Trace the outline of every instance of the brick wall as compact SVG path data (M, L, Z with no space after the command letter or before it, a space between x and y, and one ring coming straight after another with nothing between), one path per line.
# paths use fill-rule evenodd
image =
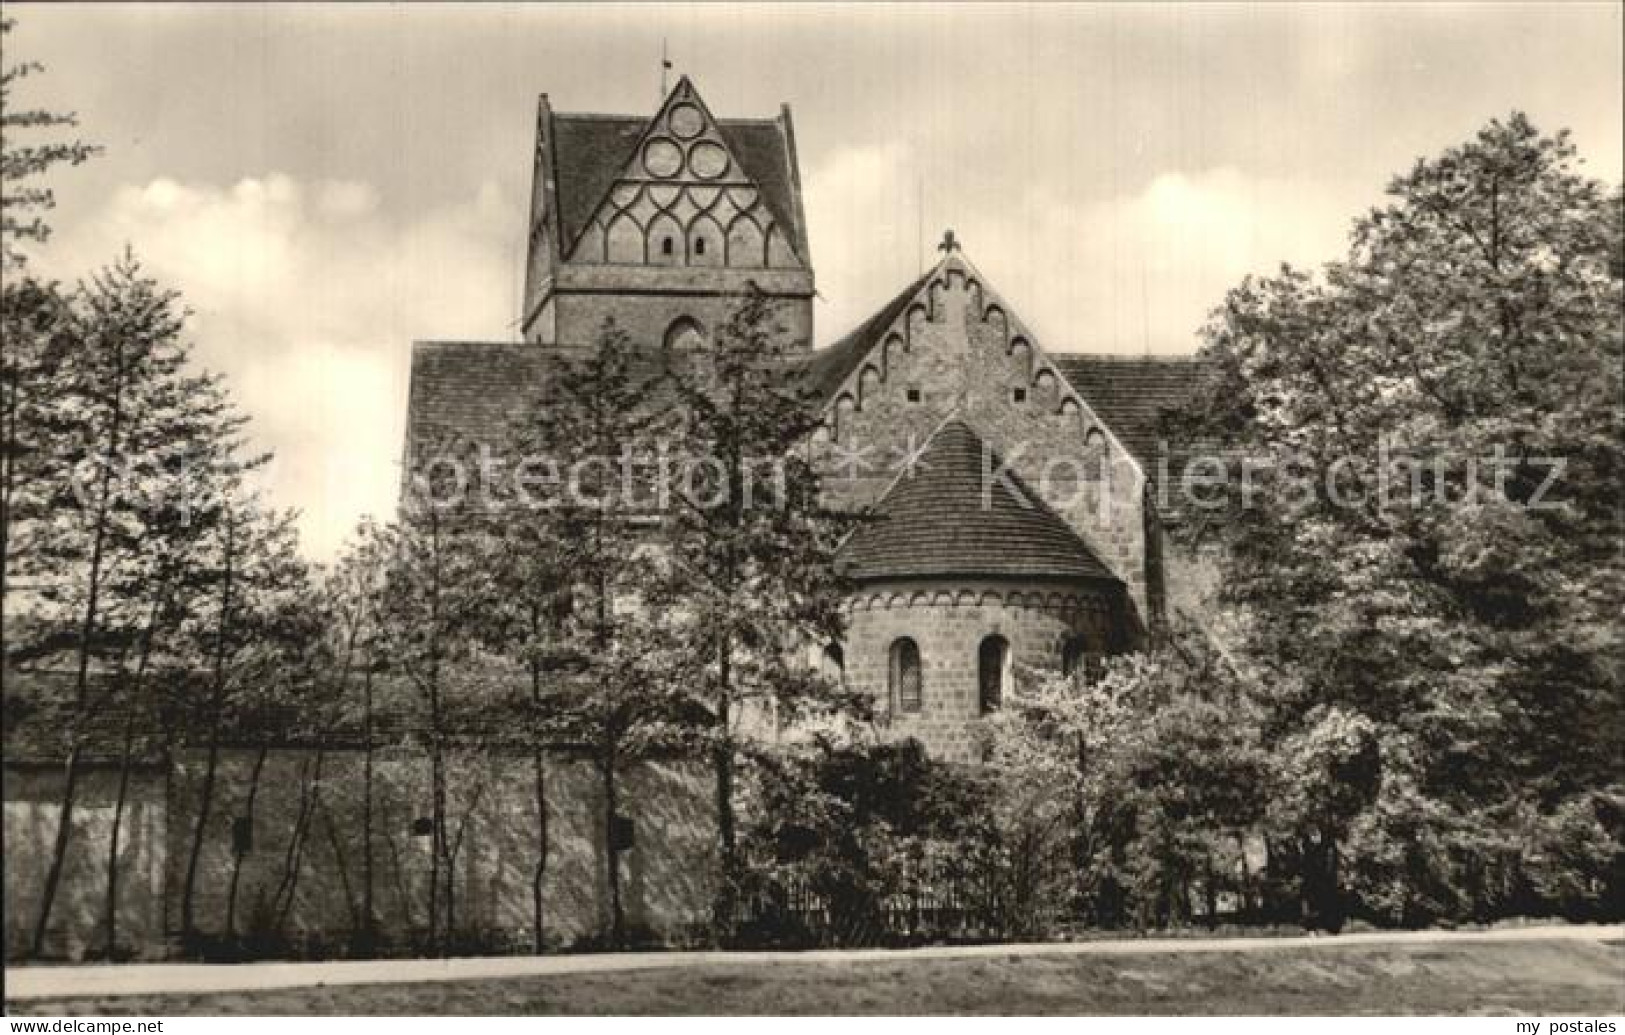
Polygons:
M849 378L830 406L828 430L813 445L833 501L850 507L873 504L898 475L900 458L920 448L950 413L957 412L1003 457L1012 471L1056 509L1127 586L1135 620L1144 625L1148 607L1142 477L1135 463L1038 349L1035 339L969 265L956 257L948 260ZM1104 439L1100 453L1092 453L1085 441L1092 428Z
M673 322L685 316L698 322L708 334L714 334L740 303L740 296L695 293L605 294L562 294L554 296L558 341L569 344L596 344L606 318L613 317L617 325L639 344L658 346L664 343L666 332ZM792 343L810 343L812 332L811 300L790 298L781 300L777 318L784 328L784 341Z

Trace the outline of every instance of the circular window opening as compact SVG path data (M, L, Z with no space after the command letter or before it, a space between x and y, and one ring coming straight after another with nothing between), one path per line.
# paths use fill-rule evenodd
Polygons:
M644 151L644 166L651 175L664 178L674 176L682 168L682 151L673 141L661 137L649 142Z
M689 139L699 134L704 127L704 120L698 108L690 104L679 104L672 108L669 118L669 124L672 132L681 139Z
M689 167L696 176L705 179L712 179L722 176L728 169L729 162L726 151L719 145L710 141L703 141L693 146L689 155Z

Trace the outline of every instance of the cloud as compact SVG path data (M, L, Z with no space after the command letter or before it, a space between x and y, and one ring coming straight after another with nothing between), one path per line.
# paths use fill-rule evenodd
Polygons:
M821 303L814 309L820 342L830 341L852 329L917 275L915 258L918 247L918 169L913 150L901 140L879 145L838 149L807 172L803 194Z
M1033 184L999 205L968 187L955 191L952 177L926 177L926 263L934 262L937 223L954 226L967 254L1052 350L1177 353L1195 350L1198 330L1209 313L1247 273L1271 273L1284 261L1313 266L1343 253L1350 214L1336 184L1254 176L1232 166L1187 173L1165 172L1127 193L1082 200L1070 195L1068 185ZM877 146L840 149L807 176L806 201L822 303L817 310L819 342L828 343L860 323L916 277L920 170L911 147L900 141Z
M112 259L129 243L150 273L180 293L193 314L188 328L199 364L225 374L234 397L253 420L250 430L255 446L275 450L276 460L266 475L268 495L277 505L298 507L306 551L315 558L330 558L364 512L386 517L393 509L397 490L411 341L440 337L509 339L518 261L512 254L521 207L490 183L465 201L410 220L392 219L372 185L353 181L302 182L275 172L226 186L161 179L116 190L98 214L59 234L41 257L46 272L68 280Z

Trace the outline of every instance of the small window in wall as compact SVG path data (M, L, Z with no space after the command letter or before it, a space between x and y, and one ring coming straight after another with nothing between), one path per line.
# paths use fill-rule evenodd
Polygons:
M1100 481L1109 474L1109 454L1104 436L1098 428L1092 428L1085 434L1083 465L1085 478L1090 481Z
M674 241L672 237L667 236L662 239L661 250L663 255L669 256L674 254Z
M1016 403L1025 403L1027 396L1027 391L1025 387L1015 387L1012 392L1012 400Z
M909 403L917 403L921 401L921 392L919 388L911 387L906 390L906 398Z
M1001 635L994 634L983 639L978 652L978 679L980 712L987 715L1001 706L1008 675L1010 650L1008 641Z
M895 710L902 713L916 713L922 710L923 695L920 651L914 640L904 637L893 641L890 649L888 686L889 696Z
M704 238L696 238L694 243L695 253L697 256L701 256L705 255L705 245L706 243Z

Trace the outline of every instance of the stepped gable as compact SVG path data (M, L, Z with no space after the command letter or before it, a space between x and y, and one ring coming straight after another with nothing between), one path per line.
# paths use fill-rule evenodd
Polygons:
M947 576L1119 581L1063 519L1011 474L1007 482L989 474L986 494L983 489L985 443L963 420L952 416L932 435L915 469L901 475L877 505L875 519L858 528L841 548L838 563L846 574L858 580ZM989 453L988 472L1001 470L1000 458Z

